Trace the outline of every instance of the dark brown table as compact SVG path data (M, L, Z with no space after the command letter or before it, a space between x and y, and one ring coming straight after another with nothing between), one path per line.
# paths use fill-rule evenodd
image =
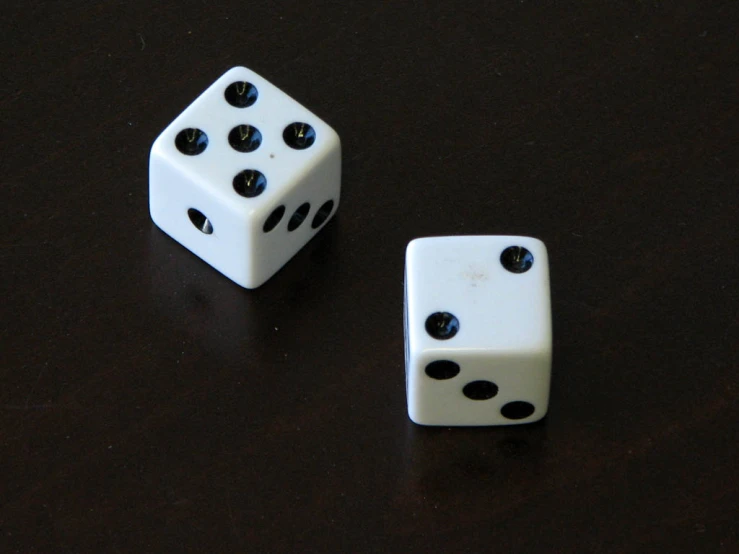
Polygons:
M0 366L0 551L21 553L194 552L386 552L739 553L737 260L739 7L736 1L622 2L443 2L139 2L17 2L3 8L2 336ZM251 67L311 109L337 129L344 143L343 196L339 216L264 287L249 292L233 284L155 228L147 211L148 148L162 129L220 74L236 64ZM422 428L406 418L401 291L405 245L414 237L442 234L521 234L539 237L549 246L556 350L550 414L538 425L491 428Z

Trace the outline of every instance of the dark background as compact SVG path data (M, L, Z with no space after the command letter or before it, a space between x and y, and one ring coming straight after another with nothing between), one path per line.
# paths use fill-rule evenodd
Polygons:
M460 2L148 2L19 2L3 8L2 179L2 340L0 381L0 552L34 552L739 552L737 289L739 15L738 2L490 2L472 7ZM325 119L343 138L343 202L337 218L267 284L254 291L240 289L155 228L147 212L148 147L165 126L222 73L236 64L249 66ZM555 348L550 415L538 425L493 428L420 428L406 418L402 307L404 247L414 236L476 234L526 234L543 239L550 252Z

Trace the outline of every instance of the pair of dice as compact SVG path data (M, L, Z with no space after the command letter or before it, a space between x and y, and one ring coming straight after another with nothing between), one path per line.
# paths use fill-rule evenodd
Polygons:
M150 214L157 227L244 288L256 288L269 279L309 241L336 212L340 200L341 150L338 135L324 122L266 80L242 66L227 71L166 128L156 140L150 154ZM534 422L545 416L548 406L551 360L551 317L547 252L542 242L528 237L472 236L413 239L407 248L405 278L405 317L406 379L409 417L416 423L428 425L491 425Z

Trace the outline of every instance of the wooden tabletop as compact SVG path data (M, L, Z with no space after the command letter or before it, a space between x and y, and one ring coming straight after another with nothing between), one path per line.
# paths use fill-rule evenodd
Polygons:
M0 395L0 553L284 552L739 553L738 233L739 161L739 5L736 1L627 2L424 2L138 2L17 2L3 8L2 254ZM242 290L158 230L148 216L148 149L164 127L225 70L237 65L249 66L335 127L343 144L343 200L337 217L264 287ZM550 250L554 334L553 382L549 416L536 425L489 428L423 428L409 421L406 410L402 321L404 248L416 236L514 233L541 238Z

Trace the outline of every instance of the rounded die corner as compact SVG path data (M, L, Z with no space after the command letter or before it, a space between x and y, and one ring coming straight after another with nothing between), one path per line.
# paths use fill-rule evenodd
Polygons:
M264 285L268 281L270 277L259 280L252 278L246 278L246 277L239 280L233 279L232 280L243 289L247 291L252 291L257 289Z
M429 422L428 418L423 417L423 410L421 410L416 406L410 403L408 405L407 414L410 421L414 424L423 427L434 426L434 423Z
M234 65L236 66L232 66L223 74L227 75L232 72L243 71L248 71L250 72L249 68L243 65Z
M241 65L237 65L231 67L224 72L222 74L216 81L215 84L224 79L235 76L245 76L245 75L249 77L253 76L257 76L254 71L245 66Z
M316 131L317 134L325 134L325 138L323 140L328 148L341 150L341 139L337 131L332 126L322 119L305 108L306 112L304 119L315 119L315 125L312 125ZM305 122L311 124L310 120Z
M539 422L543 420L547 417L549 410L548 401L541 410L537 405L536 411L530 416L526 418L519 420L513 420L505 419L505 421L501 422L500 425L512 426L517 425L526 425L533 424Z
M541 239L533 236L524 235L518 236L507 237L514 240L518 239L521 244L519 245L525 247L534 253L540 256L546 256L548 260L548 250L545 242Z
M532 243L532 246L534 246L545 254L547 253L547 247L545 243L542 239L535 237L527 236L522 238L526 239L525 240Z
M407 243L405 251L407 260L411 258L417 254L434 238L431 237L417 237L412 239Z
M326 125L327 136L325 140L325 147L329 155L333 155L337 158L339 163L341 162L342 154L342 144L341 139L338 133L330 126Z
M166 145L168 138L169 133L168 132L171 126L171 124L161 132L153 141L149 150L149 159L150 163L158 157L162 157L167 156L167 149Z
M420 239L411 239L407 244L405 248L405 256L406 260L410 257L411 257L413 253L417 247L417 241Z

